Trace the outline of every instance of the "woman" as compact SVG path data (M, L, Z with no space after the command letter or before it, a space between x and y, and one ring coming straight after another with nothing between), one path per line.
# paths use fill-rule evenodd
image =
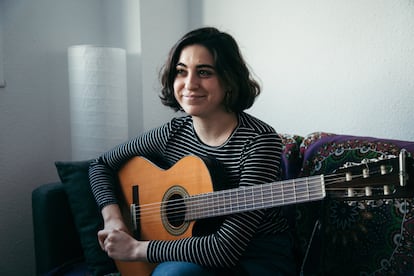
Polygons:
M226 171L229 187L255 185L272 182L279 179L282 143L279 137L272 127L244 112L253 104L260 91L259 85L251 76L237 45L233 37L214 28L206 27L189 32L174 45L161 72L162 93L160 98L163 104L177 110L185 111L186 115L176 118L165 124L125 143L104 154L94 161L90 169L91 187L102 213L104 221L104 229L98 232L98 237L102 248L114 259L160 263L152 275L215 275L219 274L274 275L285 275L294 274L295 268L292 250L292 240L288 230L287 220L282 216L280 208L251 211L227 216L215 230L202 236L192 237L175 241L138 241L129 236L127 228L122 220L119 206L114 193L113 183L119 169L134 156L142 156L152 160L162 160L170 166L187 155L214 158L219 161Z

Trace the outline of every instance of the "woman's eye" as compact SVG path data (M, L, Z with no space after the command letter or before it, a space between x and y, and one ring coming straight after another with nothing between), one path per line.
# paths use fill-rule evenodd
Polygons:
M200 70L199 73L199 75L203 77L207 77L212 75L212 72L211 72L207 70Z
M176 69L176 75L184 75L185 74L185 70L181 69Z

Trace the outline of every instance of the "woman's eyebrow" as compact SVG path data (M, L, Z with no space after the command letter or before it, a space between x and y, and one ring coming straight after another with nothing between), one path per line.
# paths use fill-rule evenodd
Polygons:
M215 67L213 65L207 64L199 64L201 65L198 65L195 67L199 69L200 68L209 68L215 70Z
M176 64L177 68L179 66L186 67L188 66L183 63L180 62Z
M198 64L200 65L196 65L197 70L198 69L203 68L209 68L215 70L215 67L213 65L207 64ZM185 64L180 62L179 63L178 62L176 66L178 66L176 67L181 66L186 68L189 67Z

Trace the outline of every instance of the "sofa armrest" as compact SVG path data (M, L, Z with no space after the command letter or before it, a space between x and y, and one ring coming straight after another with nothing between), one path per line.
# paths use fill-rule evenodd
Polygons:
M32 191L32 210L36 268L37 275L41 275L46 273L63 265L78 261L83 258L83 253L78 234L76 230L73 218L65 191L62 183L51 183L44 184Z

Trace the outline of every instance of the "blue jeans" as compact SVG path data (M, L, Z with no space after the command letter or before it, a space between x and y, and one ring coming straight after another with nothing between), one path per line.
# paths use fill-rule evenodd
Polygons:
M193 263L185 262L164 262L157 265L157 266L151 275L154 276L194 276L194 275L201 276L212 276L215 274L210 272L205 268L199 265Z
M192 276L235 275L259 275L263 276L296 275L296 268L293 250L293 241L292 236L288 233L283 233L272 237L256 238L249 246L244 255L242 256L238 265L230 270L220 269L210 269L193 263L185 262L163 262L158 265L153 272L152 276Z

